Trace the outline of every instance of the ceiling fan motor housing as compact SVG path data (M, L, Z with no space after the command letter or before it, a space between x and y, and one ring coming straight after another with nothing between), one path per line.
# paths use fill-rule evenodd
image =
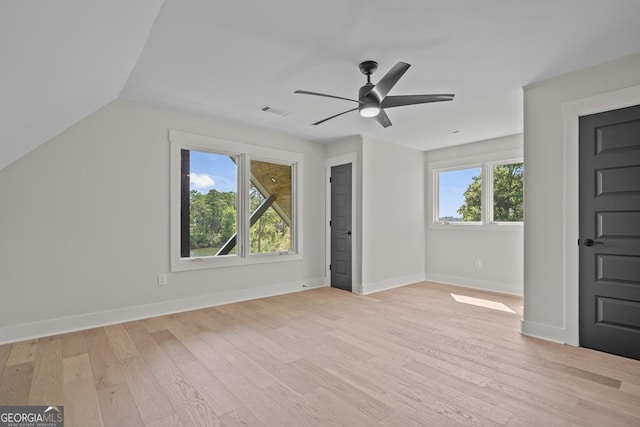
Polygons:
M373 117L377 115L381 110L380 103L381 102L375 95L372 91L374 85L371 83L367 83L359 89L359 93L358 98L360 102L359 107L359 112L361 116L366 117Z
M372 89L376 86L370 83L367 83L359 89L358 99L362 102L366 102L368 100L379 103L381 100L377 98L375 94L372 90Z

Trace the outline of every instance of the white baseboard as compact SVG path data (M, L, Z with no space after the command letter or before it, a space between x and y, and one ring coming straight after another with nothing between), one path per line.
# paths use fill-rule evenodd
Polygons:
M416 274L414 275L410 275L367 284L362 284L361 289L362 290L361 295L367 295L373 293L391 289L404 286L426 280L424 274Z
M522 287L514 284L489 281L471 278L437 274L427 273L426 272L424 280L434 282L451 285L460 286L477 289L513 295L522 296L523 292Z
M231 303L295 292L299 291L328 286L326 277L312 279L225 292L151 304L134 306L113 310L83 314L9 326L0 328L0 344L9 343L38 338L113 324L153 317Z
M521 319L521 333L528 336L545 340L561 344L565 344L565 329L550 325L528 321Z

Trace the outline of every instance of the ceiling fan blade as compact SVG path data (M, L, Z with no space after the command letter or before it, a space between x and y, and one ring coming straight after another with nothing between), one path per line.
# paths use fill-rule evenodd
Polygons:
M380 111L374 118L377 122L385 128L386 128L392 125L392 124L388 116L382 108Z
M325 97L344 100L350 101L358 103L362 103L360 101L352 99L336 96L320 93L308 91L298 90L297 90L293 93L301 94L312 95Z
M409 105L428 103L446 101L450 101L454 98L455 94L433 94L429 95L411 95L387 96L381 103L381 108L388 108Z
M380 80L371 91L378 99L378 100L382 100L386 97L388 93L393 87L409 68L410 64L402 62L398 62L385 76L380 79Z
M312 124L313 125L318 125L327 121L334 118L350 112L358 110L358 108L354 108L337 114L322 120Z

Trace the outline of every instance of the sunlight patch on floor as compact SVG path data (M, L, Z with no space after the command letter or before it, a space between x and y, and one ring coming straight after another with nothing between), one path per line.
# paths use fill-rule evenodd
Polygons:
M451 293L450 295L458 302L483 307L506 312L515 313L515 312L504 304L500 302L483 299L471 297L466 296L458 295Z

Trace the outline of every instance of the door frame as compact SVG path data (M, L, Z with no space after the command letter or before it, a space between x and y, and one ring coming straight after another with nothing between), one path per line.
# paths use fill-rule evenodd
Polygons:
M565 305L564 309L565 331L564 343L579 347L579 247L577 243L579 236L579 176L579 117L632 106L640 104L640 85L626 88L568 102L562 105L562 112L564 128L564 154L565 158L564 173L564 186L565 206L564 225L565 237L564 242L565 264Z
M331 229L329 226L329 222L331 215L331 186L329 180L331 176L331 167L347 164L351 164L352 182L351 196L352 212L352 243L351 247L352 267L352 293L362 294L362 289L359 274L359 266L360 264L358 255L359 251L359 231L360 229L358 219L358 194L357 189L359 188L358 175L358 152L354 152L339 156L327 158L325 161L325 202L326 209L325 214L325 246L326 250L325 261L325 278L328 286L331 286L331 274L329 268L331 257Z

